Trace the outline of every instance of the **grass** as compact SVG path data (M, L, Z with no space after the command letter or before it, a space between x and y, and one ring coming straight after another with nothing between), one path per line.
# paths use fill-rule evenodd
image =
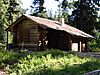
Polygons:
M83 58L77 55L76 53L72 52L68 52L52 49L51 50L47 50L42 52L29 52L31 53L23 52L12 52L1 50L0 51L0 69L4 69L9 75L80 75L87 72L95 70L100 69L100 60L98 59L93 58L89 57L87 58Z

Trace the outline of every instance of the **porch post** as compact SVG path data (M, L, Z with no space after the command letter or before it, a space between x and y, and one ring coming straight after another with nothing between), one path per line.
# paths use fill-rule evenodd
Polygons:
M6 45L6 49L8 49L8 30L7 32L7 40Z
M78 44L78 51L81 52L82 50L81 51L82 46L81 45L82 43L79 39Z
M70 35L69 38L69 50L72 50L72 40Z
M87 41L85 43L85 48L86 52L89 52Z

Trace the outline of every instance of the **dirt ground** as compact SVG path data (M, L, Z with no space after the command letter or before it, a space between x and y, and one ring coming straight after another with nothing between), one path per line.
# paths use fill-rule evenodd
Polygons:
M100 59L100 52L78 52L76 53L82 57L93 57L99 59Z

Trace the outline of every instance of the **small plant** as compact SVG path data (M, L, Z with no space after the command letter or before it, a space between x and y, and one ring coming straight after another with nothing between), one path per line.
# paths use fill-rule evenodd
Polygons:
M24 52L18 52L20 53L6 51L2 50L0 52L0 68L4 69L5 70L6 70L9 75L79 75L84 73L87 72L98 69L100 69L100 60L92 58L82 58L75 54L75 52L67 52L59 50L53 49L49 50L48 50L41 52L34 52L30 53Z

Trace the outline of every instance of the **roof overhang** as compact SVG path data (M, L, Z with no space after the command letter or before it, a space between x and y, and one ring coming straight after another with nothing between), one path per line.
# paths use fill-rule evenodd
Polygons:
M78 36L86 38L94 38L94 37L76 28L66 24L63 26L60 25L61 23L57 21L50 20L38 17L33 16L29 16L23 15L19 18L6 29L6 31L10 31L16 24L17 26L17 22L18 23L25 18L29 19L39 24L47 27L50 28L57 30L64 31L72 35Z

